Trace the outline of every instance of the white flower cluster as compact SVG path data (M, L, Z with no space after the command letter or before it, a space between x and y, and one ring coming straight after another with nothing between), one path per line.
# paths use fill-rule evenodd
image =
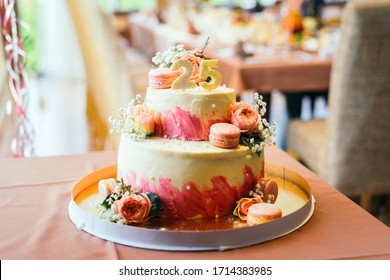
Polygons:
M264 149L265 145L265 143L264 142L256 143L255 145L254 141L255 142L254 138L251 138L250 141L252 145L251 150L252 153L255 154L262 151Z
M127 223L125 219L123 219L121 215L117 214L116 207L117 206L113 203L116 201L121 199L121 198L130 196L131 192L130 188L129 187L124 185L122 181L117 180L116 182L117 184L114 189L113 193L112 193L105 199L106 205L100 204L96 204L97 211L99 216L103 219L108 221L117 223L125 225ZM107 204L108 206L110 208L107 208Z
M276 132L276 121L273 120L271 126L265 118L263 118L266 112L266 109L267 103L263 101L263 97L261 96L257 93L255 93L254 97L255 101L257 104L255 105L258 110L261 117L261 121L259 122L258 129L261 133L262 137L265 142L265 145L276 145L276 142L272 139L277 136L276 135L275 130Z
M260 197L264 202L268 203L272 203L276 199L274 194L269 194L266 199L264 196L264 194L261 190L261 184L259 183L257 183L254 188L254 190L252 190L249 192L249 196L254 197Z
M107 210L107 209L100 205L98 207L98 215L104 220L111 222L118 223L124 225L128 224L127 223L126 220L121 217L121 215L115 213L114 208L115 207L113 203L112 205L112 208Z
M271 125L264 117L266 110L267 103L263 101L263 97L257 93L254 93L254 99L256 104L254 106L259 113L260 116L259 121L255 130L257 133L253 134L249 140L249 147L252 153L260 154L263 149L267 146L276 145L276 141L273 140L276 136L275 129L276 131L276 122L273 120Z
M177 45L175 46L171 46L167 51L160 53L162 52L157 52L153 58L152 57L152 62L160 68L167 68L171 67L174 62L185 55L190 53L191 52L184 49L184 45Z
M254 188L254 190L252 190L249 192L249 196L254 197L258 197L263 198L263 196L264 196L262 191L260 190L261 186L259 183L257 183Z
M259 197L265 202L268 203L274 203L277 198L277 191L272 193L267 192L267 197L265 197L265 195L264 191L266 187L267 183L268 182L272 180L261 178L259 182L255 185L254 189L249 192L249 196L254 198ZM276 186L277 186L276 182L274 182Z
M122 107L118 109L119 115L115 118L112 116L109 117L109 121L112 125L112 128L110 130L110 134L113 134L115 131L121 134L124 134L131 139L136 140L142 140L146 139L146 135L141 135L136 132L133 125L132 120L133 116L133 112L132 108L138 105L146 105L142 102L140 94L137 94L135 98L130 101L127 106Z

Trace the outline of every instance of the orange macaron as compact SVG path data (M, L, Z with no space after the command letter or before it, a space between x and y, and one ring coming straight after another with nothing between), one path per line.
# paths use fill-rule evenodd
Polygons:
M232 148L236 147L239 143L239 139L241 133L239 128L231 124L227 123L214 123L210 128L209 141L215 146L222 148Z
M248 225L252 226L268 222L281 217L282 215L282 211L280 207L274 204L268 203L257 203L252 205L248 208L247 221Z

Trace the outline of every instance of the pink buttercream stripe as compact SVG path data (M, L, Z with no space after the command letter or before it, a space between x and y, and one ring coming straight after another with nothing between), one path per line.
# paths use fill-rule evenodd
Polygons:
M185 183L180 190L172 184L171 178L158 178L151 182L144 177L140 178L140 185L137 185L137 178L134 172L128 172L124 178L125 184L131 184L134 189L141 189L153 192L160 198L164 206L164 210L161 214L161 216L180 219L183 218L206 217L213 217L231 214L237 201L241 198L248 195L258 181L258 177L254 175L253 170L246 165L243 171L244 179L240 185L229 185L225 176L213 176L210 180L212 187L204 191L200 190L198 186L192 182Z
M173 187L171 183L171 179L167 178L159 178L159 186L160 186L156 194L160 199L163 203L164 207L164 209L163 213L161 213L162 216L166 216L174 218L179 217L179 215L176 210L176 203L174 199L173 193L175 192L175 188Z
M225 119L210 119L205 122L200 118L194 115L190 115L190 113L184 110L177 106L174 110L169 110L165 112L163 116L159 116L155 121L155 135L161 137L166 137L170 139L176 139L192 141L207 140L210 130L211 125L215 123L222 122L229 122Z
M176 107L174 115L175 115L176 124L181 131L181 137L182 137L187 140L202 140L197 136L197 131L193 123L189 113L183 110L178 107ZM197 118L193 116L193 120Z

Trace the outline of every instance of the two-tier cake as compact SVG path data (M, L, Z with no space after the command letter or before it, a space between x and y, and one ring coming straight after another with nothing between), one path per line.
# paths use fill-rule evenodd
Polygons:
M261 202L274 202L277 195L277 188L265 197L264 182L260 187L260 182L264 175L264 146L271 144L275 128L263 118L266 105L259 96L255 95L253 106L243 102L236 102L236 94L234 90L221 85L221 75L217 70L218 60L205 58L205 48L196 51L188 51L178 44L163 53L157 53L153 60L156 65L149 73L150 85L143 100L139 95L127 105L119 110L119 116L111 118L113 130L122 134L118 152L117 173L117 181L102 181L100 188L105 195L117 192L116 196L109 196L110 200L105 200L119 216L117 219L125 223L133 222L123 217L125 212L136 212L134 204L130 203L124 208L121 202L133 192L138 194L148 193L137 201L141 204L143 199L152 206L146 209L143 214L179 219L217 217L232 214L241 198L250 198L251 204ZM157 198L159 203L155 205Z

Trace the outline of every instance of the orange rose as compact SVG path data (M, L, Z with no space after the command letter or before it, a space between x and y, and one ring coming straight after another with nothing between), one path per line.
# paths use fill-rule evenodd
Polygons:
M150 109L146 107L141 105L137 105L137 106L133 108L133 111L132 128L138 133L146 136L152 134L154 131L154 112Z
M144 223L147 219L150 213L152 207L152 203L148 197L145 193L137 194L134 193L129 196L114 202L115 206L115 212L118 214L129 223Z
M198 57L192 54L187 54L182 57L182 58L186 59L191 62L191 63L193 67L193 72L189 80L194 82L198 84L199 82L203 80L203 79L200 78L200 72L201 58Z
M260 118L259 113L249 104L242 102L238 102L240 103L237 103L233 106L232 111L231 123L236 126L240 129L242 133L250 132L254 129L255 129L258 122Z
M254 204L263 202L261 198L259 197L255 197L253 198L244 198L240 199L237 203L237 205L233 212L233 214L237 216L242 220L247 220L247 216L248 210L249 207Z

